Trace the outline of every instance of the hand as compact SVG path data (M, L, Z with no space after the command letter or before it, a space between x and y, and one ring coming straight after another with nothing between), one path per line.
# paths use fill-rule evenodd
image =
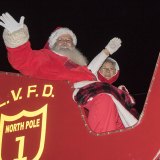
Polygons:
M114 37L116 38L111 39L105 48L109 51L110 54L112 54L118 50L121 45L121 43L122 43L120 38Z
M117 88L120 89L128 93L129 93L128 89L123 85L121 85Z
M11 33L12 33L22 28L23 28L24 21L25 17L23 16L21 16L19 23L8 13L4 13L4 15L3 13L1 17L0 15L0 21L1 19L0 24L0 26L4 27L6 29Z

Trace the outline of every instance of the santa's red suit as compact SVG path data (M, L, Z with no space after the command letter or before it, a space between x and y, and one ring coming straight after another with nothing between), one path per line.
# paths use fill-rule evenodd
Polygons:
M89 111L87 115L86 116L88 124L92 131L99 133L116 130L121 129L135 125L137 122L137 118L136 120L135 115L131 114L133 110L137 114L133 107L135 103L133 98L129 93L127 89L123 86L119 88L112 86L112 83L116 81L119 75L119 67L116 61L112 59L112 61L116 62L116 74L109 80L105 79L98 71L101 66L107 57L105 53L101 51L101 53L97 55L89 65L88 68L94 73L97 78L97 81L85 81L79 82L74 84L75 90L73 94L73 98L81 107L86 109Z
M86 66L82 66L78 65L73 62L68 58L67 57L55 52L49 48L45 48L40 50L33 50L31 47L29 40L29 35L28 31L27 26L23 25L25 26L21 29L10 34L5 28L3 35L4 41L6 45L8 53L8 58L10 63L13 67L14 68L23 74L38 78L44 79L55 80L68 80L71 82L75 82L85 80L93 80L94 76L91 71L88 70ZM63 34L70 34L73 40L74 45L76 45L77 41L75 34L69 29L67 28L59 28L53 32L49 38L48 42L49 47L52 47L56 41L57 38Z
M72 82L75 82L85 80L93 80L94 77L92 73L88 70L86 66L81 66L74 63L67 58L67 57L57 54L50 50L46 49L36 50L32 50L30 46L30 42L28 40L28 42L18 47L14 48L8 48L7 46L8 53L8 57L9 61L14 68L22 73L22 74L27 75L38 78L53 80L68 80Z

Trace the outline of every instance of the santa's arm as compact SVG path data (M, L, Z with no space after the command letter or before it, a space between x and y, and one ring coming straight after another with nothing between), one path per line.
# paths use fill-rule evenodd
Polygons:
M88 69L92 71L92 73L96 75L99 69L102 65L108 56L111 55L118 50L121 45L121 39L116 37L112 39L111 39L105 48L106 49L104 49L90 62L88 66Z
M33 52L30 46L29 37L29 32L27 27L24 23L24 18L22 15L19 22L14 19L9 13L3 13L0 17L0 26L4 27L3 37L5 45L7 50L8 56L9 61L14 69L18 70L21 72L26 68L30 65L32 68L31 63L32 65L31 59L32 61L32 56L31 56ZM34 67L35 69L35 64Z
M8 55L8 59L13 68L20 71L22 73L30 74L31 76L31 72L34 70L39 69L39 67L42 63L42 59L43 60L44 64L47 58L47 54L43 54L43 50L32 50L29 40L29 32L27 27L24 23L24 18L22 15L19 22L14 19L9 13L5 13L0 16L0 26L4 27L3 37L6 47ZM30 73L28 73L28 70L30 70ZM40 53L42 54L37 54Z

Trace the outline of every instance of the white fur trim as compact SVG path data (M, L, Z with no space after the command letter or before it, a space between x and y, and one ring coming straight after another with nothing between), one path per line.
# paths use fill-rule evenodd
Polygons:
M68 34L72 37L73 41L73 43L76 47L77 41L77 39L75 34L68 28L61 28L59 29L58 29L53 32L52 33L49 38L48 43L49 43L49 47L52 48L56 41L58 37L64 34Z
M29 34L28 29L26 25L24 25L24 27L12 33L9 33L7 29L4 30L3 35L4 42L7 47L11 48L15 48L20 46L27 42L29 39Z
M135 125L138 121L127 109L126 110L124 106L122 106L122 104L116 99L115 99L113 95L109 94L107 95L111 96L112 99L116 105L117 110L121 119L123 124L124 124L125 127L129 127Z

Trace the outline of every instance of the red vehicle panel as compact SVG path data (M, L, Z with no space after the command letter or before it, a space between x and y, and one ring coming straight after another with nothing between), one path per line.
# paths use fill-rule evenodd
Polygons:
M96 134L90 130L85 122L83 112L72 99L72 90L67 81L51 81L32 78L13 73L0 72L0 76L0 153L0 160L32 160L30 159L39 160L88 160L118 160L116 159L125 160L145 160L158 159L158 155L160 151L160 128L159 124L160 116L160 64L159 66L160 59L158 59L156 67L148 93L144 108L139 121L135 126L126 129L100 134Z

